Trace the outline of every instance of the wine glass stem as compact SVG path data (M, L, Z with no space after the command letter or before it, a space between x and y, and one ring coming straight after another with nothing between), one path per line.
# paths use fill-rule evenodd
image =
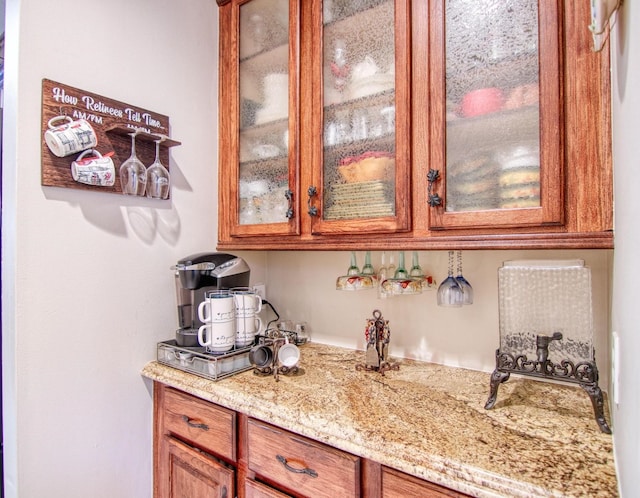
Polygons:
M131 149L131 156L134 157L136 156L136 135L137 134L133 133L131 135L131 142L132 140Z
M453 277L453 251L449 251L449 276L452 277Z

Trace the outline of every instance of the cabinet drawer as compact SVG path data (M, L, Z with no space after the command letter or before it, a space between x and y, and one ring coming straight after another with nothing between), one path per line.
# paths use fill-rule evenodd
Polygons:
M248 458L249 468L259 476L302 496L326 496L355 497L360 495L360 461L357 457L309 439L249 418L248 425Z
M290 498L290 495L285 494L267 485L250 479L245 479L245 498Z
M166 388L164 402L164 423L163 432L172 434L188 442L228 461L236 461L236 415L233 411L226 409L184 393Z
M392 498L402 496L419 496L425 498L461 498L469 496L449 489L388 468L382 467L382 498Z

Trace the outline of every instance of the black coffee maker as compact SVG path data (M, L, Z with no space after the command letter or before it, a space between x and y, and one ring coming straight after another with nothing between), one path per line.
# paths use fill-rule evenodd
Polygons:
M250 278L250 269L247 263L241 258L230 254L213 252L215 253L197 253L181 259L171 268L175 273L175 279L178 319L178 328L176 332L176 341L178 346L187 347L198 347L197 337L198 329L202 324L198 316L198 306L205 300L205 296L208 291L237 287L248 286Z

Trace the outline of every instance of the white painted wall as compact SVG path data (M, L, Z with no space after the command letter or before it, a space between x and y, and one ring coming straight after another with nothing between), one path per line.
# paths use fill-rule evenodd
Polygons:
M152 496L152 432L151 387L138 373L146 362L155 358L155 343L172 337L176 322L173 280L169 267L181 256L215 248L217 209L217 6L214 0L7 0L7 20L3 184L3 257L2 265L4 418L5 428L5 489L7 498L139 498ZM184 144L171 150L172 198L171 203L40 186L40 155L41 79L46 78L170 116L172 135ZM254 274L260 277L261 254L249 255Z
M640 410L640 391L637 365L640 354L640 336L638 311L640 271L640 228L637 215L640 210L640 143L637 136L640 125L640 18L640 5L632 0L623 3L619 17L611 37L612 71L613 138L615 182L615 215L616 245L614 261L612 302L612 330L618 333L620 340L619 388L618 401L613 410L615 426L614 440L620 487L624 498L637 497L640 489L640 431L638 421Z

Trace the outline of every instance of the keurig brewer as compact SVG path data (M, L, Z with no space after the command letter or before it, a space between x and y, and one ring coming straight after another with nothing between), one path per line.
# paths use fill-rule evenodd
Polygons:
M209 290L228 289L234 287L248 286L250 278L250 268L242 258L227 253L198 253L182 259L171 269L175 271L175 278L178 320L178 328L176 332L176 341L179 346L186 347L199 346L197 337L198 329L202 324L198 316L198 305L205 300L205 295Z

